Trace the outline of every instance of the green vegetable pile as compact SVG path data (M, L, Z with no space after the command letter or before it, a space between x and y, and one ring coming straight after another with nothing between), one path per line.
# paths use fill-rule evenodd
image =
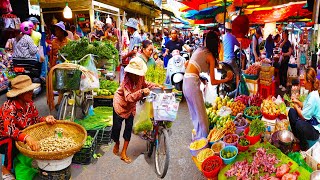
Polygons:
M68 60L79 60L83 57L88 54L93 54L98 56L98 58L96 58L97 61L102 60L107 60L107 64L112 64L116 68L119 64L119 53L118 51L110 41L102 41L104 42L99 41L95 41L91 43L89 41L87 38L82 38L78 41L71 41L65 46L60 50L60 53L64 53L68 54Z
M85 128L87 130L97 130L102 129L108 126L112 126L113 124L113 107L106 107L100 106L102 107L96 107L94 110L94 115L90 116L88 116L85 118L81 120L75 120L75 123L79 124Z
M232 151L228 150L222 150L221 154L223 158L228 159L233 157L236 156L237 153L236 150Z
M144 131L149 131L153 130L153 125L151 120L149 120L151 119L147 117L145 120L140 121L136 123L134 128L132 129L134 129L134 133L137 134Z
M83 146L85 148L90 148L92 145L94 139L89 135L88 135L86 140Z
M288 94L286 94L283 96L284 100L288 102L290 107L293 107L294 105L294 104Z
M101 95L103 96L107 96L114 95L114 94L118 88L119 87L119 83L115 81L105 80L101 80L100 78L100 89L96 89L93 91L97 92L98 97L99 96Z
M256 136L264 132L265 132L266 127L264 122L259 119L254 119L249 126L249 130L248 135L251 136Z
M154 66L156 67L149 67L146 73L145 77L148 82L152 82L160 85L164 84L166 79L166 70L162 67Z
M244 138L240 138L239 141L239 145L244 146L248 146L249 145L249 141L248 140Z

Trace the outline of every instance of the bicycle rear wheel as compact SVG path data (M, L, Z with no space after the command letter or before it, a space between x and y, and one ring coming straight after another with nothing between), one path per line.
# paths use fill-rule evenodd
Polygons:
M158 135L155 142L155 166L156 174L159 176L157 177L163 178L166 176L169 164L169 139L167 129L160 127L159 130Z
M72 95L73 94L67 93L69 94L64 94L58 110L57 117L60 120L65 120L69 119L69 120L73 121L75 117L75 100Z

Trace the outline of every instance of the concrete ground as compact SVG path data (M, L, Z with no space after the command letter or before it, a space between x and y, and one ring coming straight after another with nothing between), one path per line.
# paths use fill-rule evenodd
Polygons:
M129 146L128 155L132 158L133 162L131 164L127 164L120 160L120 157L116 156L112 153L113 143L109 146L102 146L99 150L103 156L96 160L90 165L84 166L72 164L72 179L77 180L153 180L158 179L154 169L154 162L153 158L147 158L143 153L146 149L146 142L138 137L139 136L132 135L132 139ZM170 160L168 172L164 179L169 180L189 179L196 180L205 179L199 171L191 159L191 155L189 152L188 146L191 140L191 131L193 128L189 115L187 104L184 100L180 105L177 119L174 123L171 129L169 146L170 150ZM34 100L41 116L49 115L49 110L46 101L45 93L42 94L34 99ZM0 104L2 104L6 99L5 93L0 96ZM121 141L121 147L123 142Z

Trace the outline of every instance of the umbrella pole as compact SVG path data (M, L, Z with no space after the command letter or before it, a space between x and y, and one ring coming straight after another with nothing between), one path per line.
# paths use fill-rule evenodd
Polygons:
M226 21L226 10L227 12L226 5L227 1L225 0L224 1L224 33L226 33L225 23Z

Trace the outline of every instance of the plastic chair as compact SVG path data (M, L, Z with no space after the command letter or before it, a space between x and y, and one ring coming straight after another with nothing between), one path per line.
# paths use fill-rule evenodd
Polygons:
M0 138L0 146L6 144L8 145L8 149L6 153L7 153L8 163L7 167L6 167L10 172L12 168L12 138Z

